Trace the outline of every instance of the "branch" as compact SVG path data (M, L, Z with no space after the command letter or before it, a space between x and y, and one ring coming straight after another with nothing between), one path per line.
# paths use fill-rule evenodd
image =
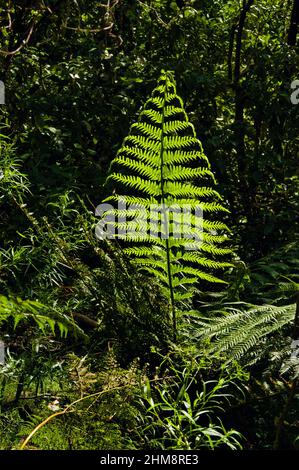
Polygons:
M33 21L28 33L27 37L22 42L14 51L6 51L0 50L0 54L4 55L5 56L10 56L14 55L19 52L22 48L28 44L33 33L35 24L36 24L36 21Z
M99 323L93 319L83 314L78 313L76 312L72 312L71 315L72 317L76 318L80 321L84 323L93 329L98 327L99 325Z
M228 77L231 82L232 80L232 62L233 50L234 42L236 31L237 25L235 24L232 25L229 36L229 41L228 60Z
M240 76L241 59L242 37L246 19L247 14L254 2L254 0L248 0L248 2L245 1L247 0L243 0L243 6L242 10L240 14L239 22L237 31L235 61L234 75L234 79L235 83L238 83Z
M70 413L76 412L78 410L71 408L75 405L87 399L95 397L99 398L103 395L110 392L117 390L121 390L132 386L132 382L99 391L80 398L76 400L68 405L62 410L55 413L49 416L35 427L30 433L20 446L18 450L24 450L29 442L37 431L40 429L51 420L56 417ZM164 378L155 378L148 381L151 383L159 382L164 380ZM173 377L168 377L171 378Z
M291 16L290 24L288 34L288 39L287 41L289 46L295 46L297 37L299 20L299 0L294 0Z

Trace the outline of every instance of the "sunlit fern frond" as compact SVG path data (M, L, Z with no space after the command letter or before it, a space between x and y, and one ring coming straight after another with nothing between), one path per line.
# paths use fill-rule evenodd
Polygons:
M104 202L107 206L100 224L106 219L109 230L113 237L130 242L125 250L136 266L159 279L170 302L175 327L175 319L174 308L177 302L192 296L196 282L202 280L209 282L224 282L209 271L228 267L229 263L218 260L220 256L230 254L230 249L221 246L227 239L228 227L214 216L218 212L227 210L222 206L221 195L214 189L215 179L206 156L184 109L183 102L176 92L176 84L172 73L162 71L158 84L142 109L138 121L131 126L130 132L112 163L108 180L114 184L115 190ZM100 239L108 234L103 229L99 229L97 234Z

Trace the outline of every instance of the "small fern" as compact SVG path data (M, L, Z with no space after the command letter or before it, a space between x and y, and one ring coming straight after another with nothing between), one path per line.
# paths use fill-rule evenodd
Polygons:
M294 320L296 305L292 304L290 305L277 307L272 305L256 306L252 306L249 310L245 311L235 308L231 308L229 312L222 311L222 316L207 317L201 316L199 312L193 312L191 327L189 325L186 332L188 338L192 337L195 342L211 341L211 351L216 354L223 353L230 359L239 359L248 353L247 358L251 364L255 362L259 359L255 354L250 355L265 338L281 330L287 325L291 325Z
M220 235L215 231L228 231L227 225L217 220L205 220L199 212L192 213L187 224L180 216L186 206L192 209L199 207L207 214L226 210L221 203L221 198L217 191L213 188L215 181L209 162L195 133L194 127L189 121L181 100L176 93L176 86L172 73L162 71L158 84L142 110L138 122L133 124L130 131L112 164L112 170L108 178L121 188L119 193L115 192L103 202L110 203L124 203L132 205L123 209L109 208L105 211L105 216L110 216L109 226L118 232L115 237L132 243L124 250L136 265L159 279L170 304L174 332L176 332L176 304L192 297L195 283L199 280L211 282L224 282L210 273L210 269L223 268L231 264L222 261L218 261L216 257L230 253L229 249L216 246L228 239L225 233ZM152 205L162 208L160 215L151 210ZM152 232L149 221L156 223L156 232ZM105 232L100 230L97 235L100 239L105 236ZM175 208L171 215L167 208Z

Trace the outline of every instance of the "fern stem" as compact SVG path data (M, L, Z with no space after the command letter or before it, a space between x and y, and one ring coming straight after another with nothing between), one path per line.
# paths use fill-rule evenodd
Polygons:
M161 183L161 200L163 211L165 227L167 226L167 220L165 204L164 181L164 134L165 112L165 108L167 89L168 82L166 79L163 101L162 111L161 134L161 140L160 161ZM167 263L167 271L168 281L170 296L170 304L172 320L173 328L173 338L174 342L176 341L177 331L176 317L174 297L171 268L170 255L169 238L166 238L165 240Z

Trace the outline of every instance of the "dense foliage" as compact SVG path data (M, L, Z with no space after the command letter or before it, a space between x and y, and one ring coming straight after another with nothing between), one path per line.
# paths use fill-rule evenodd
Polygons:
M299 336L299 150L298 105L291 97L298 73L298 1L266 0L115 0L95 2L84 0L0 0L0 79L5 85L5 104L0 104L0 346L5 345L5 363L0 366L0 449L298 449L299 354L296 347ZM175 214L165 238L165 226L159 222L156 236L136 237L135 215L142 206L148 216L151 204L196 207L199 203L204 213L191 219L192 232L201 224L196 240L175 237ZM130 232L113 240L99 234L98 204L118 202L124 197L136 208L109 212L115 217L129 217L117 226Z

